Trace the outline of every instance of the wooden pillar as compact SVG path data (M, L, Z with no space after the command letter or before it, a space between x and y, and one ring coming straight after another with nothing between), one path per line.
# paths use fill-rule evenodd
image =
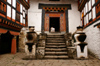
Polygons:
M16 52L16 36L14 36L12 40L11 51L12 54L15 54Z
M42 9L42 19L41 30L42 34L44 31L44 24L45 18L44 20L45 16L45 11L46 10Z

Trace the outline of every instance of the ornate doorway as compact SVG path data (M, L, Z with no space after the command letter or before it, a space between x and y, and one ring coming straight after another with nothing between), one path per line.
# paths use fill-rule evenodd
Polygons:
M40 2L39 7L39 9L42 9L42 21L41 28L41 32L49 32L51 27L50 22L49 24L51 16L53 18L59 18L59 22L60 22L58 27L60 28L56 29L56 31L63 32L69 32L69 28L68 19L68 10L71 9L71 4L41 4ZM56 28L57 28L57 27L56 26Z
M53 20L58 21L58 23L54 23L53 21L53 23L51 22L53 24L55 24L56 28L54 27L56 29L56 33L57 31L62 32L66 31L66 26L65 13L57 13L59 12L56 13L52 12L54 13L48 12L50 13L45 13L45 22L43 23L45 23L44 27L44 31L45 31L49 32L51 27L50 25L50 21L51 19L55 19Z

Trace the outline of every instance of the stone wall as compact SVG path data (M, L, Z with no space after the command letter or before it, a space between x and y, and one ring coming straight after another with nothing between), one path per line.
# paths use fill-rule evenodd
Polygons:
M94 25L100 22L100 20L90 26L84 29L84 33L85 32L87 36L86 41L88 43L88 47L89 51L93 53L96 57L100 59L100 28L94 27Z
M26 35L29 30L29 28L27 27L23 27L20 32L19 39L19 50L20 52L24 52L25 50L25 43L27 40L26 39Z
M38 34L39 33L41 32L41 28L42 14L42 10L37 7L39 7L39 3L48 4L71 4L71 8L73 9L69 10L68 9L68 14L69 28L69 32L73 32L72 33L76 30L76 26L79 26L80 24L80 12L78 10L78 6L77 1L71 0L62 0L54 2L55 1L43 0L30 0L30 9L28 11L28 25L31 26L35 26L35 30Z

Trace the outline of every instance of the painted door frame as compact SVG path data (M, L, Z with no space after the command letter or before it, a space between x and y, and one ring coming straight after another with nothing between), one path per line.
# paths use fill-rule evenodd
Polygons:
M68 9L64 11L66 12L65 13L66 25L66 30L67 34L69 31L69 27L68 14L68 10L71 9L71 4L45 4L39 3L39 9L42 9L42 17L41 15L42 19L41 30L42 34L44 31L44 27L45 23L44 25L45 21L45 9L42 8L45 7L59 7L57 6L62 7L66 7Z

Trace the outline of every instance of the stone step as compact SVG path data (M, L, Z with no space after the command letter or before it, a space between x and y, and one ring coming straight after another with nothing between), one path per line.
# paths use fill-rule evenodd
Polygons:
M47 35L65 35L60 33L54 32L56 33L50 33Z
M65 43L45 43L48 45L65 45Z
M58 45L46 45L46 48L66 48L66 45L60 45L62 46Z
M62 34L49 34L46 36L65 36Z
M67 49L65 48L45 48L46 51L65 51L63 50L67 51Z
M48 59L69 59L67 58L69 57L64 55L65 56L61 55L63 56L55 56L49 55L51 56L47 55L43 58Z
M61 41L65 42L65 40L63 39L50 39L46 41Z
M62 40L57 40L59 41L51 40L47 40L47 43L57 43L55 42L60 43L64 43L66 41Z
M64 43L66 41L53 41L47 40L47 43Z
M64 36L62 35L48 35L47 38L64 38Z
M67 50L45 50L45 52L67 52Z
M45 52L45 55L68 55L68 53L66 52Z
M65 41L64 36L65 35L47 35L47 40L45 48L45 57L43 58L50 59L67 59L68 57L68 55Z
M51 49L55 50L58 49L56 50L61 50L65 49L66 51L66 47L62 48L58 47L59 48L55 48L51 47L52 48L45 48L48 49L53 50Z
M64 40L64 38L47 38L47 40Z

